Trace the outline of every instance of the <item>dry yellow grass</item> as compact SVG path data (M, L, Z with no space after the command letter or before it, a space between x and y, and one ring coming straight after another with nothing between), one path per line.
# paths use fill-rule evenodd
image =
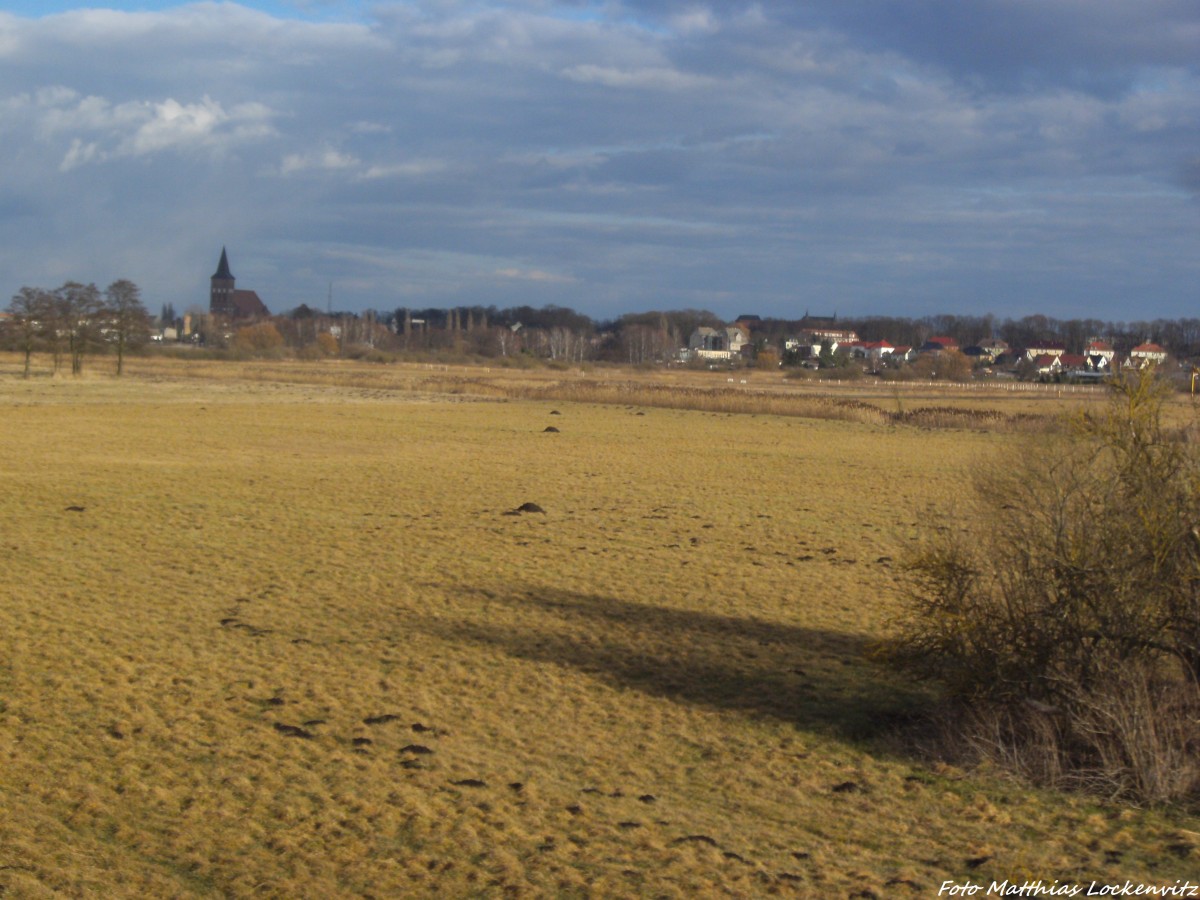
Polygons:
M930 505L951 500L970 461L1021 437L800 418L526 400L474 400L394 387L397 370L363 366L310 369L322 378L273 378L269 368L201 363L187 373L160 362L137 378L68 380L0 378L0 539L5 561L0 620L0 892L20 896L850 896L933 896L943 878L1173 881L1195 871L1197 819L1097 805L1082 798L1034 792L984 774L931 767L881 740L881 727L919 698L860 655L891 610L893 569ZM527 500L546 512L509 514Z

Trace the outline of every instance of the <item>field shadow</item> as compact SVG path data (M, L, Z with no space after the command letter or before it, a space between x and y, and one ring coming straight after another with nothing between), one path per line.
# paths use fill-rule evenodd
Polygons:
M630 689L679 702L772 717L809 729L862 740L895 728L921 704L918 692L887 679L864 655L868 641L860 636L745 617L667 607L601 595L538 587L527 589L477 589L480 612L459 619L424 617L410 624L441 639L492 647L515 658L574 669L620 689Z

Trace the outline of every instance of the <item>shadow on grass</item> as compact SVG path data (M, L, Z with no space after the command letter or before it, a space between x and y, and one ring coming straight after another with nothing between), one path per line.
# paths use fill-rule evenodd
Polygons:
M918 692L896 683L864 657L867 641L861 637L825 630L693 610L680 609L560 589L477 589L479 602L465 618L422 618L410 624L446 641L490 646L512 657L577 670L617 688L634 690L680 702L773 717L809 729L861 740L894 729L922 704Z

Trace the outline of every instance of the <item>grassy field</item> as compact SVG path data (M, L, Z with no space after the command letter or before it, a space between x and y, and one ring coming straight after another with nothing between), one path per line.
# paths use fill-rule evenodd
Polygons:
M624 404L536 398L539 383L575 377L371 366L134 362L132 378L20 379L12 357L0 368L0 543L5 564L0 616L0 896L664 896L934 897L943 879L1172 883L1199 871L1200 819L1027 789L990 772L965 772L912 755L892 732L926 697L863 658L896 605L895 567L929 518L958 494L973 460L1021 448L1019 432ZM1065 398L989 398L1016 413Z

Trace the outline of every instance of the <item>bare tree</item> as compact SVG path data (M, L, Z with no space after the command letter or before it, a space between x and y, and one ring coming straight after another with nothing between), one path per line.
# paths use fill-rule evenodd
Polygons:
M100 316L103 306L101 294L95 284L84 285L74 282L67 282L55 292L56 324L60 337L66 340L73 375L81 375L83 366L83 360L87 350L98 343Z
M26 379L31 376L31 356L44 334L51 315L52 295L42 289L27 287L23 287L12 298L8 307L10 315L5 328L6 335L24 356L24 365L23 374Z
M117 376L123 375L123 362L126 351L142 345L148 337L150 325L149 315L141 300L140 289L132 281L121 279L109 285L105 293L104 316L109 335L115 341L117 353Z

